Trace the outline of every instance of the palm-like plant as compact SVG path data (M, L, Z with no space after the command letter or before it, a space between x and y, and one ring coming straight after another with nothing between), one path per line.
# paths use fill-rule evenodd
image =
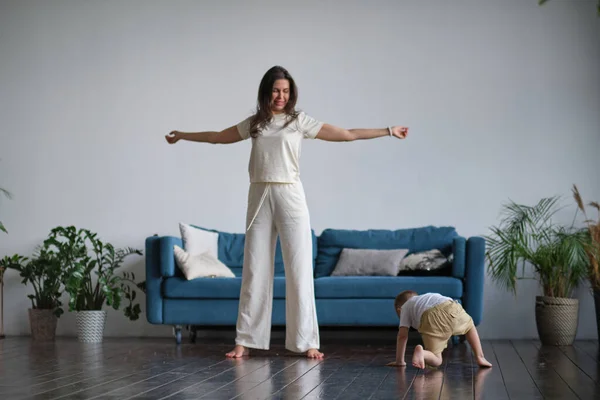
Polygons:
M516 293L517 279L525 279L525 268L527 264L532 265L534 272L538 276L545 296L554 297L570 297L573 291L585 277L587 268L586 244L587 236L584 230L564 227L553 223L552 218L557 211L558 197L542 198L535 206L520 205L512 201L502 206L503 216L500 226L491 228L492 234L485 236L489 246L486 254L489 264L489 271L492 279L506 289Z
M597 202L589 202L588 205L594 208L598 211L598 219L595 221L588 217L586 211L582 197L576 185L573 185L572 191L576 202L579 208L585 216L585 223L587 227L587 232L589 236L589 241L586 250L588 258L588 264L587 277L593 290L600 290L600 204Z

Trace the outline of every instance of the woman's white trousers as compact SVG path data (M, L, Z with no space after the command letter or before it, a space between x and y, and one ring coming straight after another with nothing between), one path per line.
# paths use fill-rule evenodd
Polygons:
M236 344L250 348L269 349L270 340L273 294L274 263L277 234L280 239L285 271L286 287L286 349L295 352L304 352L311 348L320 348L320 343L314 293L312 249L312 239L309 214L304 191L301 182L295 183L251 183L249 191L242 282L237 323L237 331Z

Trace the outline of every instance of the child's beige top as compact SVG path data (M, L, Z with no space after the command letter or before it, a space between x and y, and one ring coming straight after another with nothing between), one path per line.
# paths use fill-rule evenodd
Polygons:
M272 120L256 138L252 138L252 148L249 163L250 182L265 182L294 183L299 181L301 145L302 139L307 138L314 139L323 125L323 123L307 115L303 112L300 112L297 119L283 129L288 117L284 114L276 114ZM250 124L251 116L237 125L239 133L243 140L250 138Z
M418 296L414 296L407 300L401 308L400 319L400 327L412 327L418 330L420 325L422 315L427 310L439 304L440 304L453 299L436 293L426 293Z

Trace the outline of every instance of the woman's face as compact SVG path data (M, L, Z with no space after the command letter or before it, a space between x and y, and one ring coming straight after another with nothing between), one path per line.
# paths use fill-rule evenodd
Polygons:
M289 94L290 90L289 81L286 79L279 79L275 81L273 87L271 101L271 109L274 114L279 114L283 112L287 103L289 99Z

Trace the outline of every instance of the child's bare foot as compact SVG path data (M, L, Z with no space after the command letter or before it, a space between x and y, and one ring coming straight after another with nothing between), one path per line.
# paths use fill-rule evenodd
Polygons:
M412 365L417 368L423 369L425 368L424 351L423 347L421 345L417 345L415 348L414 353L412 359Z
M246 347L240 345L236 345L232 351L228 353L226 353L226 357L231 358L238 358L249 355L249 350L245 348Z
M307 356L307 358L316 359L320 359L324 357L324 354L320 352L316 349L309 349L306 354Z
M486 360L483 356L479 357L476 357L477 363L480 367L492 367L492 364Z

